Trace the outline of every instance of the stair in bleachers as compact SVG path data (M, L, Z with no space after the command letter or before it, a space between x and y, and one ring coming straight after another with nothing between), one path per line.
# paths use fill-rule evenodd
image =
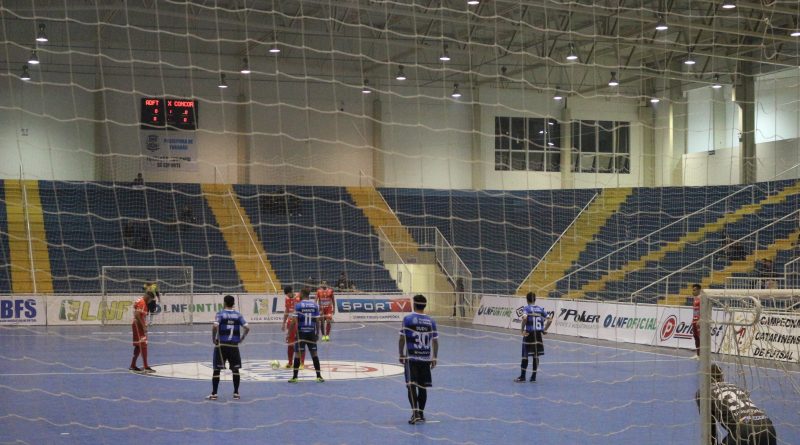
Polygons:
M795 249L795 243L800 233L800 227L785 237L776 239L773 243L762 249L755 250L742 260L733 261L725 268L704 276L700 282L702 288L718 287L724 285L727 278L737 274L753 272L759 260L770 259L774 261L780 252L788 251ZM693 283L689 283L682 287L678 294L667 295L665 299L658 302L669 305L680 305L687 304L687 299L691 294L691 287Z
M712 222L705 224L696 230L684 234L678 240L657 246L648 253L635 260L626 262L622 267L612 270L585 284L578 290L573 290L562 297L578 299L582 298L588 293L598 293L606 289L610 283L622 280L630 273L645 268L647 264L662 261L668 254L684 250L688 244L696 244L711 234L723 231L726 226L733 224L748 216L754 214L764 207L781 203L791 196L800 193L800 183L795 183L772 195L768 196L754 204L746 204L740 207L733 212L724 215Z
M373 187L359 187L351 186L346 189L356 204L363 212L376 233L381 228L400 256L405 259L412 257L416 258L419 254L419 246L388 205L378 190Z
M575 222L559 240L522 283L517 290L517 295L523 295L532 289L542 296L546 296L554 289L557 282L575 262L588 243L597 236L607 221L620 207L632 193L632 188L603 189L598 196L578 218Z
M202 184L202 190L206 200L215 217L235 264L238 273L246 292L250 293L281 292L281 285L271 265L263 246L257 234L253 229L250 219L244 210L240 212L241 206L237 197L233 194L231 185L221 184Z
M0 179L0 294L11 294L11 272L10 259L8 245L8 231L6 211L6 203L4 189L4 181Z
M11 268L12 288L13 293L24 293L53 294L53 286L49 255L42 208L37 181L5 181L6 210L8 221L9 252Z

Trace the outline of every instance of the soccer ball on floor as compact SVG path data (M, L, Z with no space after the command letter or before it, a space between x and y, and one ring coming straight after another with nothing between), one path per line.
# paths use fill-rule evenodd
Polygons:
M279 369L280 368L280 364L278 360L273 360L270 364L272 369L275 370Z

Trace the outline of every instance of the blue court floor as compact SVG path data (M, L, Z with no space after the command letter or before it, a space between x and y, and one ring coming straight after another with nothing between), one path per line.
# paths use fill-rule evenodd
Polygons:
M518 373L521 337L507 331L492 330L470 325L440 326L440 364L433 372L434 388L430 389L426 416L431 422L421 425L408 425L409 409L402 375L392 375L379 364L396 364L398 324L335 324L331 343L320 343L320 355L329 378L338 373L350 379L287 384L288 372L264 366L274 359L287 360L280 326L251 324L253 331L241 349L244 361L252 363L252 373L241 383L242 400L232 401L232 382L221 381L219 401L206 401L212 385L206 376L212 353L210 325L154 326L150 333L150 364L161 366L155 377L127 372L131 354L129 326L89 327L0 327L0 444L221 444L225 443L332 444L616 444L699 444L699 423L695 400L698 364L688 352L653 348L634 350L623 344L584 342L548 335L537 383L513 383ZM796 397L800 378L796 370L757 368L749 376L755 403L766 410L775 423L781 444L800 444L800 398ZM164 377L179 369L197 374L199 379ZM738 371L734 365L724 365L725 373Z

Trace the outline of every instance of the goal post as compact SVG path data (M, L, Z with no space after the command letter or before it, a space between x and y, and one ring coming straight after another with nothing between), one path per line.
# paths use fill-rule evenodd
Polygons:
M726 373L725 381L736 384L748 392L754 391L753 401L770 415L767 405L800 398L800 392L796 386L786 384L792 379L789 369L799 362L800 346L795 339L800 339L800 311L795 309L800 293L799 289L703 289L699 323L700 331L699 392L700 401L701 443L710 443L711 431L715 427L711 415L711 370L713 353L718 353L717 359L726 366L735 368L735 372ZM773 424L788 420L772 417Z
M193 320L191 308L194 301L194 272L192 266L102 266L101 281L102 304L106 308L111 302L121 300L134 299L143 294L145 283L156 283L162 299L151 319L152 323L163 324L191 324ZM103 319L103 324L124 324L132 322L132 312L121 319L114 321ZM165 308L176 307L180 310L165 310Z

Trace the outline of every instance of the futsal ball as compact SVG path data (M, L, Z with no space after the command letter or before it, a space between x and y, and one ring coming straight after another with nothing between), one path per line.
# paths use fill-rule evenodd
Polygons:
M273 360L271 363L271 368L274 370L276 370L280 368L280 364L278 360Z

